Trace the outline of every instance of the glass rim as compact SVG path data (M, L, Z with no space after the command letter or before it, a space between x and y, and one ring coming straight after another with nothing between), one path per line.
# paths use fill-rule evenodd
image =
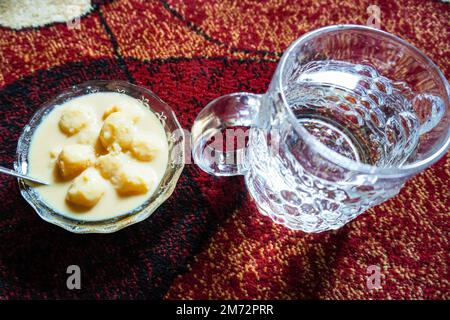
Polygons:
M278 85L281 90L280 95L289 118L294 128L301 136L305 138L306 142L325 158L329 161L350 170L382 177L402 177L414 174L426 168L436 162L447 151L450 146L450 128L448 131L446 140L439 146L437 150L426 158L403 166L382 167L361 163L343 156L327 147L307 131L302 124L298 123L293 112L289 107L283 88L285 87L283 79L286 71L286 65L287 59L299 45L321 34L337 31L344 31L351 30L371 32L377 33L389 38L411 50L425 60L430 69L434 70L445 87L447 98L444 102L448 108L448 103L450 95L450 86L442 72L435 63L420 50L411 44L397 36L385 31L370 27L361 25L344 24L323 27L306 33L292 43L282 55L279 65Z

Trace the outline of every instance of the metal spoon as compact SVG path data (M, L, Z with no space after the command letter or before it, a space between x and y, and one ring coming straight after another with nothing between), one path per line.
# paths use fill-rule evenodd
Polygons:
M49 183L45 182L35 178L25 175L19 173L13 170L0 166L0 173L2 173L6 174L20 178L36 183L44 185L49 185Z

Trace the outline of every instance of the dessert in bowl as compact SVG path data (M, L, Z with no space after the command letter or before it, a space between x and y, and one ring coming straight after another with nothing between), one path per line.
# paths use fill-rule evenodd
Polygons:
M19 139L15 167L16 171L47 181L50 185L35 185L19 179L21 194L44 220L76 233L102 233L113 232L147 218L171 195L184 166L184 134L171 108L149 90L121 81L90 81L66 90L40 108L25 127Z

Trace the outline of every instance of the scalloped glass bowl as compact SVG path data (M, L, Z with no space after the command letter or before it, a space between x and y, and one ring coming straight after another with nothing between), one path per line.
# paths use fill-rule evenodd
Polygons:
M28 157L30 142L35 131L44 118L57 106L76 97L97 92L116 92L123 93L140 100L143 105L155 113L163 126L168 140L169 150L168 164L164 176L154 194L140 206L128 212L113 218L93 221L86 221L69 218L57 212L46 204L35 189L21 179L18 179L21 194L34 209L42 219L74 233L111 233L148 218L173 192L184 167L185 151L184 146L185 138L183 130L171 108L148 89L134 85L124 81L113 81L99 80L97 81L89 81L65 90L57 96L43 105L34 115L30 121L24 128L18 142L17 151L17 158L14 166L16 171L27 175L28 167Z

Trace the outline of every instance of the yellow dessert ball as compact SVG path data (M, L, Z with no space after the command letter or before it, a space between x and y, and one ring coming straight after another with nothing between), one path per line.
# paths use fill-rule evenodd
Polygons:
M105 155L99 157L96 161L95 166L100 173L105 179L109 179L114 176L117 176L124 165L124 161L121 155L112 153Z
M106 149L110 151L114 150L115 151L128 150L131 146L133 139L135 131L132 118L127 114L123 112L118 111L111 114L105 119L104 123L100 132L100 140L102 144Z
M138 170L130 166L122 168L117 176L113 176L111 180L115 186L115 187L119 194L124 195L131 195L142 194L148 192L150 188L150 182L141 175Z
M73 108L66 108L62 113L59 123L60 128L65 134L70 135L77 133L82 129L88 126L93 120L93 116L89 111L76 108L72 107Z
M66 200L71 203L77 205L84 207L92 207L97 204L100 199L104 194L107 187L105 181L97 171L93 168L88 168L81 174L75 179L69 188L66 196Z
M140 136L133 139L131 146L131 152L134 157L139 160L144 161L149 161L153 160L156 155L158 151L158 147L157 149L151 142L150 139L145 137Z
M93 164L95 160L95 156L93 148L91 146L79 144L75 144L69 145L63 147L58 157L57 162L58 169L61 176L66 179L75 177L88 167Z

